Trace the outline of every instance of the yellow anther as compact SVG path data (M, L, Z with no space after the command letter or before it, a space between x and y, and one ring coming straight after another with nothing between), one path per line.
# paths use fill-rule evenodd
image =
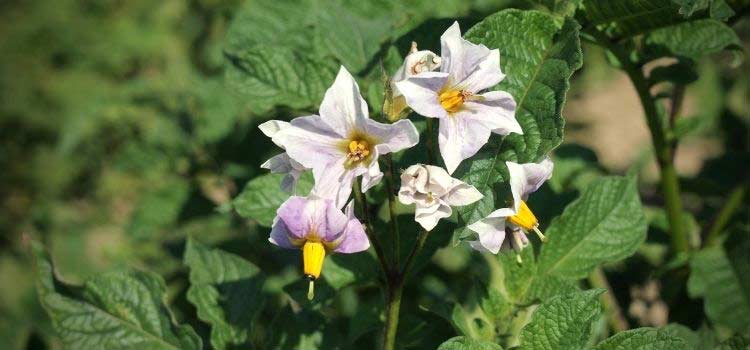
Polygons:
M348 151L347 158L352 162L357 162L362 160L369 156L370 152L370 148L369 143L365 140L353 140L349 142L348 147L349 153Z
M517 214L508 218L509 221L518 226L526 230L534 230L538 225L537 219L533 213L524 201L521 201L521 205Z
M463 90L449 90L442 92L439 96L439 101L443 108L447 111L451 113L457 112L461 107L465 101L471 94L470 92Z
M307 241L303 246L303 267L305 276L312 280L319 278L322 268L324 259L326 254L326 250L324 244L318 241Z

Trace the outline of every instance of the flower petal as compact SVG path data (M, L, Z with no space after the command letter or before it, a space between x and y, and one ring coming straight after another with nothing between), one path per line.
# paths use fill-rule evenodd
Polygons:
M513 201L513 206L514 214L518 212L521 204L523 193L525 192L526 182L526 175L523 166L517 163L509 161L506 161L506 165L508 169L510 178L509 183L511 190Z
M453 178L453 183L451 188L447 195L442 199L452 206L462 206L470 204L475 202L483 198L483 194L478 191L475 187Z
M499 49L490 50L482 45L476 45L469 43L465 49L467 64L471 64L476 61L477 63L467 73L469 74L456 85L466 90L476 93L483 90L491 88L501 82L505 77L500 68Z
M439 134L439 148L449 174L453 173L462 161L476 154L483 145L487 143L490 135L490 129L483 124L458 116L447 118L440 119Z
M432 206L425 206L417 205L415 212L415 221L419 223L425 230L430 231L435 227L440 219L450 217L452 213L452 208L439 200L434 200Z
M342 208L346 203L351 193L351 189L354 178L357 174L351 170L345 169L344 164L345 159L342 158L336 161L328 163L326 166L314 168L313 172L315 184L312 190L313 194L319 197L333 200L337 208Z
M497 72L492 69L494 57L490 57L493 50L488 49L487 46L474 44L462 38L460 29L458 23L454 22L452 26L447 29L441 37L441 55L442 61L441 72L449 73L451 84L459 84L469 78L472 74L476 72L477 76L471 78L471 82L483 88L469 91L476 92L485 88L482 84L482 79L487 79L487 83L498 79ZM486 66L482 67L482 72L478 72L482 63L490 59ZM487 74L488 72L494 75L487 77L481 77L481 74ZM496 62L499 71L499 50ZM502 76L498 78L502 81ZM497 83L487 86L488 87Z
M365 101L362 97L358 86L351 74L342 65L333 84L326 92L323 100L320 106L319 112L323 120L342 137L346 137L354 130L360 130L365 128L365 121L369 118L367 106Z
M361 189L362 193L366 192L371 188L379 183L383 177L383 173L380 169L377 160L377 154L378 150L376 149L376 155L374 155L372 160L366 171L362 176Z
M539 163L530 163L522 164L525 174L525 183L524 190L521 197L525 197L539 189L545 181L551 178L554 165L549 157L544 157L546 158Z
M343 234L343 239L339 245L334 250L335 252L342 253L354 253L366 250L369 248L370 244L368 238L360 221L355 218L350 220L349 219Z
M523 130L515 117L516 104L512 96L506 92L500 91L492 91L475 97L466 101L463 108L455 113L454 117L468 119L478 123L482 123L494 133L502 135L507 135L511 132L519 134L523 134Z
M304 167L313 169L345 156L343 148L341 147L342 139L331 130L329 126L322 121L321 117L314 115L310 116L297 118L292 121L291 126L278 131L273 137L273 141L281 147L285 148L289 157L296 161Z
M405 98L407 105L419 114L426 117L439 118L444 118L449 115L439 102L439 93L448 79L448 74L439 72L426 72L396 83L396 85Z
M373 136L379 141L375 147L379 154L385 154L411 148L419 142L419 134L415 126L410 120L402 119L395 123L391 124L385 124L370 120L367 121L367 133ZM372 161L376 161L375 156Z
M289 122L276 120L271 120L258 125L259 129L267 136L271 138L279 131L288 127L292 125Z
M484 218L468 226L468 228L478 234L478 245L490 252L494 254L498 253L505 238L505 218ZM477 244L470 244L475 249Z
M274 224L273 224L269 239L269 242L283 248L292 249L297 248L289 239L290 235L289 231L283 221L276 219L278 220L274 220Z
M447 171L440 167L428 165L424 165L424 168L427 169L428 181L426 185L423 189L419 189L420 191L425 193L432 192L433 196L441 197L448 193L455 179L450 176Z
M309 199L304 197L292 196L280 206L277 212L276 225L283 221L289 237L296 239L303 239L311 232L325 232L327 228L325 220L326 208L326 201L318 199Z

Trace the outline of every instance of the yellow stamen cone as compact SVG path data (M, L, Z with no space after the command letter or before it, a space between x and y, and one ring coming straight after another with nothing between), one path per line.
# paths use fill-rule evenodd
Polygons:
M449 91L442 92L439 96L439 101L443 108L447 111L451 113L458 111L464 102L465 96L464 92L459 90L447 90Z
M303 266L305 275L312 280L318 279L322 270L323 263L326 253L323 243L314 241L307 241L303 246Z
M538 224L538 220L530 209L527 205L525 201L521 201L521 205L517 214L508 218L509 221L518 226L526 230L533 230Z

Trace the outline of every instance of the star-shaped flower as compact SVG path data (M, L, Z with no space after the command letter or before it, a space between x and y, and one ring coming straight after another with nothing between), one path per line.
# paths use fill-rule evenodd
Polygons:
M506 228L514 236L511 245L518 253L529 244L525 232L535 231L542 241L547 240L538 227L538 220L525 202L530 194L536 191L544 182L550 178L553 170L553 163L549 158L545 158L541 163L534 163L518 164L510 161L506 162L510 177L510 184L513 200L513 207L497 209L486 217L468 226L468 228L478 234L478 240L469 242L473 248L482 251L488 251L494 254L498 254L506 235Z
M366 103L360 94L359 88L351 74L342 66L334 83L326 92L317 115L295 118L288 127L283 128L273 135L273 141L284 148L291 159L305 167L312 169L315 180L313 192L322 197L334 199L338 207L344 206L351 192L351 187L355 177L362 175L362 192L366 191L380 181L383 176L377 161L380 155L409 148L417 144L419 137L417 130L409 120L401 120L392 124L383 124L370 119Z
M422 116L440 119L439 134L439 148L448 171L451 175L462 161L474 155L488 140L491 133L506 135L512 132L522 134L523 132L514 115L516 104L512 96L504 91L481 92L494 86L504 79L499 62L499 49L490 50L485 45L477 45L463 39L457 21L441 36L441 72L426 72L414 75L395 84L409 106Z
M369 241L361 224L354 216L352 203L345 208L346 214L337 208L333 200L318 198L314 196L306 197L292 196L280 206L274 219L269 241L274 244L284 248L293 249L302 249L304 274L311 280L308 298L312 298L313 281L320 277L325 256L332 253L355 253L369 249Z
M415 219L424 229L430 231L435 227L439 219L449 217L452 213L452 206L461 206L470 204L484 197L476 188L450 176L444 169L434 166L417 164L409 167L401 174L401 187L399 191L399 199L404 205L416 204Z

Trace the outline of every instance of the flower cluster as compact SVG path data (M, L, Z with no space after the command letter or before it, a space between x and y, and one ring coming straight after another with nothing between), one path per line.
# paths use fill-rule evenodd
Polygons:
M284 248L297 248L303 251L304 274L310 279L310 298L314 282L320 275L325 255L333 253L354 253L368 249L370 244L363 226L354 215L353 203L350 199L353 186L359 177L361 185L353 187L364 193L380 182L384 175L378 161L380 156L414 147L419 141L419 134L412 121L392 116L411 110L425 117L439 119L439 151L446 168L431 165L415 164L403 171L398 198L402 203L415 206L415 221L427 231L434 229L439 220L451 216L453 206L465 206L480 200L483 196L476 188L451 176L462 162L476 154L492 134L505 135L523 132L515 117L516 102L508 92L487 90L502 81L505 76L501 70L499 50L477 45L463 39L458 24L454 23L441 37L441 54L417 50L416 42L389 84L387 100L393 104L388 120L398 120L387 125L370 119L367 104L360 94L359 86L350 73L342 66L332 86L326 92L317 115L298 117L289 122L269 121L259 126L284 152L268 160L262 167L286 175L282 184L284 190L293 191L302 172L311 170L315 181L312 191L307 197L293 196L278 209L271 233L270 242ZM477 240L469 242L472 248L498 253L507 232L513 235L512 246L519 250L527 244L526 232L535 231L543 238L536 219L524 200L551 175L552 163L547 158L539 164L519 164L507 162L514 205L493 211L488 217L471 224L469 228L477 233Z

